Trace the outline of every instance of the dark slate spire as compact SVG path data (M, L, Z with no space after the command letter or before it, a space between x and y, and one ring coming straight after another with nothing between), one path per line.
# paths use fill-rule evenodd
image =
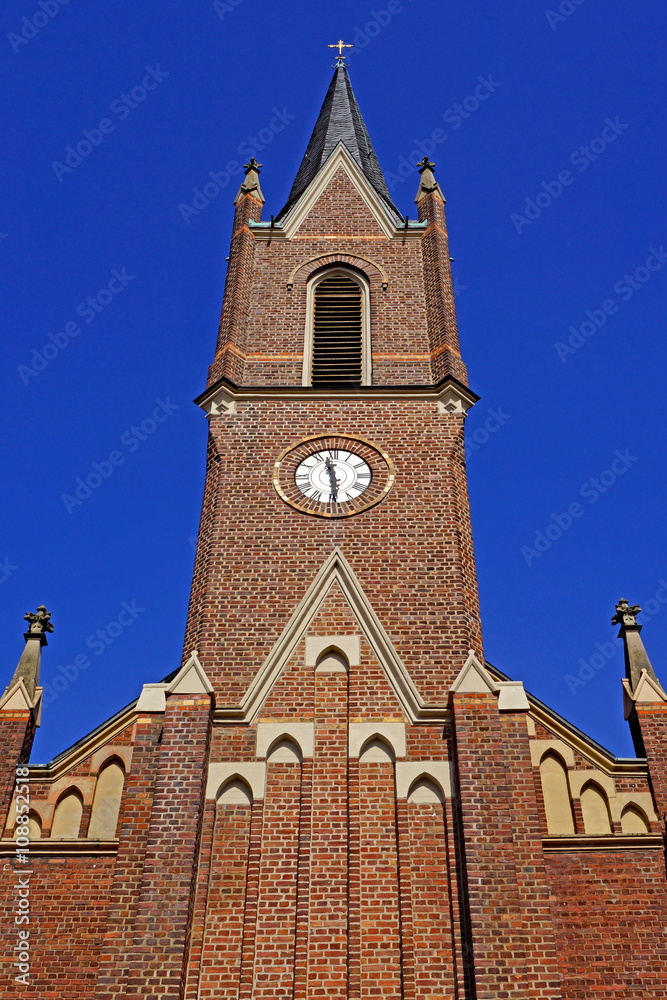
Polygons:
M393 203L383 174L353 91L346 66L340 61L337 66L286 204L278 217L284 216L322 168L339 143L343 142L371 184L401 222L403 217Z

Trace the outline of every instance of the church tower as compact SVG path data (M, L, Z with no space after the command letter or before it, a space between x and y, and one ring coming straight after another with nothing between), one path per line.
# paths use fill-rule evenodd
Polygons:
M620 602L615 619L627 648L626 706L639 757L618 760L484 660L465 468L464 417L477 398L469 387L458 339L443 192L426 157L419 165L416 218L403 217L393 203L341 56L284 208L265 220L258 161L251 159L236 198L231 248L217 345L206 388L196 401L209 419L207 473L183 659L161 683L145 683L137 700L47 765L26 765L40 703L39 654L52 625L45 607L31 616L26 650L0 703L0 735L5 748L2 852L13 877L3 885L1 995L12 995L18 967L24 996L101 1000L546 1000L666 1000L664 822L667 797L664 691L639 638L638 607ZM15 960L15 886L29 886L33 922Z
M245 695L261 664L267 678L338 591L343 577L367 615L372 616L400 676L401 696L413 715L442 704L471 647L481 657L481 633L465 474L463 433L465 412L474 402L459 349L443 196L427 159L421 163L417 219L402 218L392 201L343 63L340 59L284 209L264 222L258 163L251 161L236 199L231 252L217 348L207 388L198 401L209 417L210 445L206 490L185 649L197 648L221 702L232 705Z

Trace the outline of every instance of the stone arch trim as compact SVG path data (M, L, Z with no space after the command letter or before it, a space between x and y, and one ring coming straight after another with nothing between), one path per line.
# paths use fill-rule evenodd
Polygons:
M348 254L335 253L312 258L297 265L290 274L287 281L287 289L291 291L295 284L305 286L316 272L326 267L333 266L351 267L356 269L366 276L371 288L380 286L383 291L387 290L389 279L388 274L381 265L367 258Z
M651 823L644 809L633 800L624 805L620 812L620 822L623 829L623 833L651 833ZM631 831L626 828L627 821L627 817L632 815L639 817L645 827L645 831Z
M348 750L350 758L359 758L364 748L371 740L376 739L384 741L392 750L396 759L404 758L406 754L406 746L405 723L365 722L363 723L350 723L348 734Z
M265 758L276 743L282 739L289 739L298 746L304 759L309 759L313 757L314 745L314 723L276 723L266 722L257 724L256 753L257 758Z
M100 768L97 777L91 809L88 827L87 838L98 840L111 840L116 838L119 819L126 788L127 774L123 760L116 754L111 754ZM111 772L111 768L115 768L115 772ZM108 784L111 777L112 783Z
M77 795L81 800L83 804L86 804L87 799L79 785L75 783L71 783L58 792L57 798L54 803L56 808L64 798L71 794Z
M397 762L395 766L396 770L396 794L398 799L407 799L413 786L423 779L432 783L440 789L444 798L452 798L452 785L449 761L417 761L415 762Z
M209 765L205 798L216 801L224 785L236 778L243 780L248 784L252 792L253 800L264 799L266 772L266 762L217 762Z
M406 797L408 802L423 803L430 803L434 804L438 801L443 804L445 800L445 795L440 783L435 780L427 773L426 772L414 779L409 788ZM420 785L424 791L427 791L425 796L420 789Z
M312 636L306 638L305 657L305 666L310 667L316 667L324 655L331 652L339 654L346 659L350 667L360 666L360 635L344 635L342 636Z
M291 737L287 735L283 735L276 738L267 751L267 762L287 763L300 764L303 762L303 754L300 745Z
M234 773L222 783L216 796L216 804L229 805L240 805L251 808L254 798L251 786L245 778L241 777L238 773ZM230 797L226 799L226 794L231 793Z
M599 836L613 834L613 828L608 797L602 786L594 779L590 779L582 786L580 794L581 806L584 824L584 833Z
M547 830L550 835L574 835L576 831L571 792L566 761L557 748L552 747L541 755L539 766L542 795L547 824Z
M395 763L395 752L391 743L383 736L376 734L370 736L363 744L359 751L359 762L362 763L383 761Z
M55 806L49 832L49 837L55 840L62 839L79 839L81 836L81 825L83 821L83 811L85 800L80 788L75 784L70 784L58 797ZM59 819L59 810L63 803L69 798L78 799L81 809L76 833L71 836L54 836L57 826L56 820Z
M115 758L124 771L127 776L130 770L133 746L107 744L92 754L90 760L90 775L97 776L101 770Z

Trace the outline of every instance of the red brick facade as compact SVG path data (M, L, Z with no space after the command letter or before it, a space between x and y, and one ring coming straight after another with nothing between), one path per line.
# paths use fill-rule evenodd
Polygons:
M464 412L473 403L459 349L443 199L437 186L420 192L419 219L404 225L379 193L367 164L339 145L279 223L264 224L258 187L239 195L217 350L201 405L209 415L208 469L182 666L167 682L145 685L138 702L45 767L30 767L31 838L28 866L16 859L14 774L29 753L38 705L23 710L10 691L0 703L4 801L1 995L66 1000L214 1000L590 1000L667 998L664 813L667 808L667 715L658 694L631 707L649 759L617 760L484 662L464 458ZM339 435L370 444L389 461L393 478L380 501L345 518L323 508L306 514L275 488L281 453L316 436ZM309 281L328 267L350 268L367 282L370 353L366 385L312 389L308 384ZM29 878L29 973L16 982L20 877ZM103 790L107 769L124 785L120 799Z

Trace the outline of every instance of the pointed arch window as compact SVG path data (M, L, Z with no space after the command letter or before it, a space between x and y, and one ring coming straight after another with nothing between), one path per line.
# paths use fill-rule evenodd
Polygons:
M329 268L315 277L308 287L307 321L303 379L303 385L342 386L366 385L370 383L370 326L369 289L366 280L356 272L345 268Z

